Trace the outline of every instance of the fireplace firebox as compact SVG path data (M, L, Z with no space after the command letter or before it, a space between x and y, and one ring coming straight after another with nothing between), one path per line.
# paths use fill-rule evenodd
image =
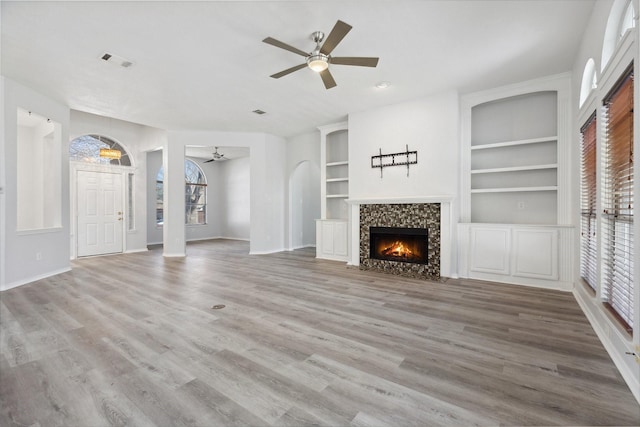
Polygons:
M428 230L424 228L375 227L369 227L370 245L370 258L373 259L402 262L421 264L428 264Z

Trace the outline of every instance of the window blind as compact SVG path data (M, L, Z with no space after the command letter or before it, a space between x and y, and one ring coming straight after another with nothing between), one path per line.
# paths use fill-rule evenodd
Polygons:
M597 254L596 209L596 151L597 131L595 111L581 128L581 241L580 270L581 276L586 283L595 291L597 283L597 270L596 266Z
M605 303L614 313L630 332L633 321L633 290L634 285L633 262L634 247L633 242L633 174L633 69L631 65L618 83L604 99L605 121L605 144L603 152L604 162L602 233L603 243L603 296Z

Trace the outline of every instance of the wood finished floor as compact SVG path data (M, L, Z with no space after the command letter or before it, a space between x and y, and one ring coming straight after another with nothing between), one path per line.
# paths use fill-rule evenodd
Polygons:
M75 260L73 271L0 293L0 426L309 426L640 425L640 408L570 293L465 280L434 283L347 268L343 263L315 259L311 249L249 257L248 243L222 240L189 244L186 259L164 259L160 251ZM215 304L227 306L213 311Z

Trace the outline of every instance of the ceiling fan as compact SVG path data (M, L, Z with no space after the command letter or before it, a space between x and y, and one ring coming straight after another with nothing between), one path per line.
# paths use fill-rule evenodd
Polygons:
M204 162L205 163L213 162L214 161L227 160L227 159L222 153L218 153L218 147L215 147L215 151L212 153L212 157L211 159Z
M316 43L316 47L312 52L308 53L275 39L271 37L264 38L263 42L289 51L305 57L305 63L290 68L269 76L277 79L304 68L308 66L314 71L319 73L326 89L334 88L337 85L329 70L329 64L355 66L376 67L378 62L379 58L375 57L332 57L331 53L353 27L342 21L338 20L333 28L326 38L324 33L320 31L313 32L310 37Z

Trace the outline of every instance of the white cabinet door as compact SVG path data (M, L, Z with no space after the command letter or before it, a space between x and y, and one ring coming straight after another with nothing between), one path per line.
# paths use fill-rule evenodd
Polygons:
M513 236L514 255L513 266L513 275L515 276L536 278L550 280L558 280L558 230L520 229L515 229Z
M510 229L506 228L480 227L474 227L471 231L471 258L470 267L471 271L507 275L509 274L510 242Z
M317 220L316 229L318 238L316 244L316 257L318 258L342 261L347 262L349 257L348 242L348 237L349 223L345 220Z
M330 256L334 255L334 223L329 221L323 221L321 225L322 229L322 247L321 249L323 254Z
M335 222L334 225L334 234L333 238L334 254L339 256L346 257L348 256L348 251L347 238L348 234L347 230L348 222Z

